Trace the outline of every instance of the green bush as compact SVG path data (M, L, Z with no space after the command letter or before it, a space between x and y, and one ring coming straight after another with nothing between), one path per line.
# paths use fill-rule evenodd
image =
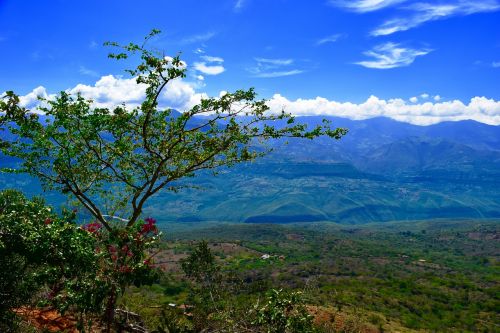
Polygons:
M0 191L0 268L0 289L2 294L0 298L0 326L0 331L4 331L6 327L12 326L14 317L11 310L17 307L41 300L58 306L63 311L71 305L81 306L84 300L98 295L89 295L86 283L87 277L95 271L96 259L94 251L95 240L88 232L77 226L74 222L75 213L66 211L60 216L54 213L40 198L28 199L20 192L13 190Z
M257 319L253 323L262 326L269 333L304 333L315 332L313 325L313 317L307 311L303 303L300 292L288 292L281 289L279 290L273 289L267 293L266 301L263 306L258 303L254 306L257 314Z

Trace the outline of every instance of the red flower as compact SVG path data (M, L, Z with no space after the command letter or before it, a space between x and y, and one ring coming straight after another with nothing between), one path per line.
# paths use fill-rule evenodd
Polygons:
M156 220L150 217L149 217L145 219L145 221L146 223L141 226L141 230L140 233L144 235L150 232L156 232L157 229L155 225L156 221Z
M149 217L145 219L145 222L149 224L155 224L156 222L157 221L153 218Z
M119 269L120 272L123 273L127 273L131 272L132 269L128 266L121 266Z
M44 222L45 225L47 225L51 223L52 221L52 219L50 218L46 218Z
M103 226L99 223L97 222L93 222L83 227L85 231L86 229L88 232L95 233L99 232L99 231L102 227Z

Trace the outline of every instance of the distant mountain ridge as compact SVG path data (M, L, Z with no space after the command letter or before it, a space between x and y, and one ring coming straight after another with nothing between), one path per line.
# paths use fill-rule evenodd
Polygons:
M156 217L160 222L179 221L185 222L222 221L257 223L280 223L326 221L345 223L363 223L385 221L442 218L500 218L500 126L493 126L471 121L445 122L428 126L417 126L385 118L354 120L332 117L325 117L332 121L332 126L349 128L349 134L339 141L323 138L312 141L291 139L285 146L285 140L277 140L267 143L273 152L260 160L224 170L217 178L206 172L191 180L205 190L186 190L177 194L163 192L154 197L145 212ZM36 183L24 176L0 175L0 188L17 187L32 193L39 191ZM297 117L297 121L304 122L311 126L320 124L324 116ZM56 203L62 199L57 195L50 195L48 199ZM3 165L8 159L2 158Z

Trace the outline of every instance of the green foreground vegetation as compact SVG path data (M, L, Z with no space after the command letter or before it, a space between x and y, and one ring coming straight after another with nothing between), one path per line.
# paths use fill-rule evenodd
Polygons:
M225 310L231 320L245 320L244 311L268 290L283 288L302 292L308 304L316 310L317 320L337 323L329 326L332 332L339 331L404 331L495 332L500 329L500 305L499 226L498 221L443 221L393 223L350 227L332 224L254 225L232 225L192 226L169 233L162 252L157 257L157 263L167 272L161 282L150 287L129 289L121 301L123 305L143 315L152 325L158 322L158 308L167 307L170 302L176 305L190 303L191 285L179 265L180 260L188 255L195 244L193 240L207 239L225 278L219 289L225 291ZM239 311L241 315L230 317Z
M155 248L139 250L149 262L125 263L134 270L124 272L122 258L114 259L121 251L94 251L99 244L91 225L79 226L73 222L75 214L70 211L59 217L40 200L28 200L17 191L3 191L0 196L0 255L2 270L0 275L3 297L0 303L0 317L3 331L37 332L17 310L21 308L52 308L77 320L74 325L81 331L92 332L107 331L100 318L106 312L109 289L122 282L116 301L116 314L111 330L119 332L136 325L146 332L477 332L498 332L500 305L499 224L497 220L447 220L402 222L348 226L330 223L270 224L179 223L162 225L164 236Z

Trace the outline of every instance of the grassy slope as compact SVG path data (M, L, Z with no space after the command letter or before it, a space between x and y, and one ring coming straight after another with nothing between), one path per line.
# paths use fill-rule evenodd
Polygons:
M375 327L382 327L387 331L421 330L442 331L494 331L499 329L500 315L499 289L500 273L499 221L447 220L436 221L374 224L361 227L349 227L328 223L291 224L285 225L251 224L172 224L166 229L169 247L160 259L169 267L169 281L147 290L147 294L158 302L183 302L186 292L176 261L189 249L192 240L207 239L211 241L213 250L217 253L227 272L237 274L245 283L245 292L256 295L267 288L281 286L305 290L310 303L334 314L353 316ZM259 259L263 253L272 254L271 260ZM136 291L136 298L142 292Z

